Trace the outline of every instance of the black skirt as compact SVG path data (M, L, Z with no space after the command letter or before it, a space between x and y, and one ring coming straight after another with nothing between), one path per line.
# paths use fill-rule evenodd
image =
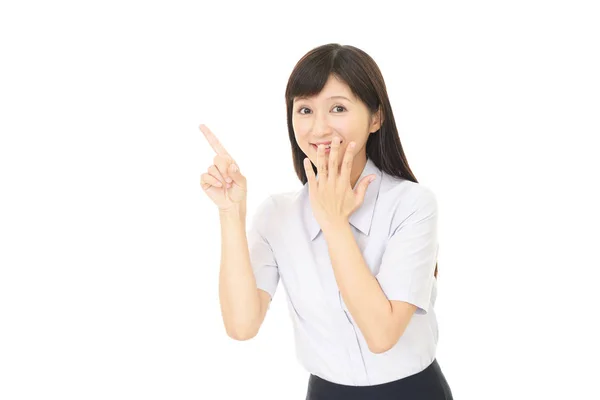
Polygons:
M309 378L306 400L365 400L369 399L386 400L453 400L452 393L436 359L424 370L416 374L394 381L376 385L364 386L355 386L333 383L311 374Z

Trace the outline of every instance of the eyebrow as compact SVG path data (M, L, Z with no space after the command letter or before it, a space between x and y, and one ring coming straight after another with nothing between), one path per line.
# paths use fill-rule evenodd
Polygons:
M338 95L336 96L332 96L326 99L326 100L335 99L344 99L350 102L354 102L352 100L348 98L343 96ZM306 96L300 96L295 99L296 100L306 100L309 98Z

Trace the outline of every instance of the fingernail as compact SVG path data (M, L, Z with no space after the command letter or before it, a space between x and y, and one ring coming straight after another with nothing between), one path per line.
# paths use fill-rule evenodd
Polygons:
M236 165L235 164L231 164L230 168L231 172L235 172L234 173L238 171L236 170L238 170Z
M231 183L232 181L233 180L229 177L228 177L225 179L227 183Z
M376 178L377 177L371 177L369 180L369 182L373 182Z
M219 181L220 182L216 182L214 185L214 186L221 187L222 187L222 183Z

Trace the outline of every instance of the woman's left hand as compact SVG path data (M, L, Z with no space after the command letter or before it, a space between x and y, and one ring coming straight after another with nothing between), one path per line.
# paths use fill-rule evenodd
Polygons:
M350 216L362 203L368 186L376 176L372 175L366 176L356 185L356 189L352 189L350 179L354 156L353 151L355 143L351 141L346 149L340 170L338 175L338 157L340 142L339 137L334 137L331 146L328 163L325 154L325 145L319 145L317 153L317 169L319 177L317 182L309 157L304 159L304 165L309 187L310 200L314 216L323 231L339 224L347 224Z

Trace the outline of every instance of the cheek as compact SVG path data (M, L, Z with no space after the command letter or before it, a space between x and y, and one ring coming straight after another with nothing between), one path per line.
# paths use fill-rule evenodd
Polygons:
M362 142L366 141L366 132L368 132L364 127L363 121L359 120L353 120L349 118L343 121L340 121L340 125L336 126L336 131L343 137L344 141L344 146L348 144L351 141L355 141L356 145L355 150L360 146Z
M342 137L344 141L348 140L352 140L355 136L356 126L350 118L340 118L336 121L331 126L335 133Z
M307 121L306 120L298 119L293 119L292 121L292 125L295 132L297 136L301 137L306 136L307 131L309 130Z
M309 143L308 145L310 134L309 136L309 131L304 125L302 122L298 123L293 122L292 125L294 132L294 133L296 140L301 147L309 147Z

